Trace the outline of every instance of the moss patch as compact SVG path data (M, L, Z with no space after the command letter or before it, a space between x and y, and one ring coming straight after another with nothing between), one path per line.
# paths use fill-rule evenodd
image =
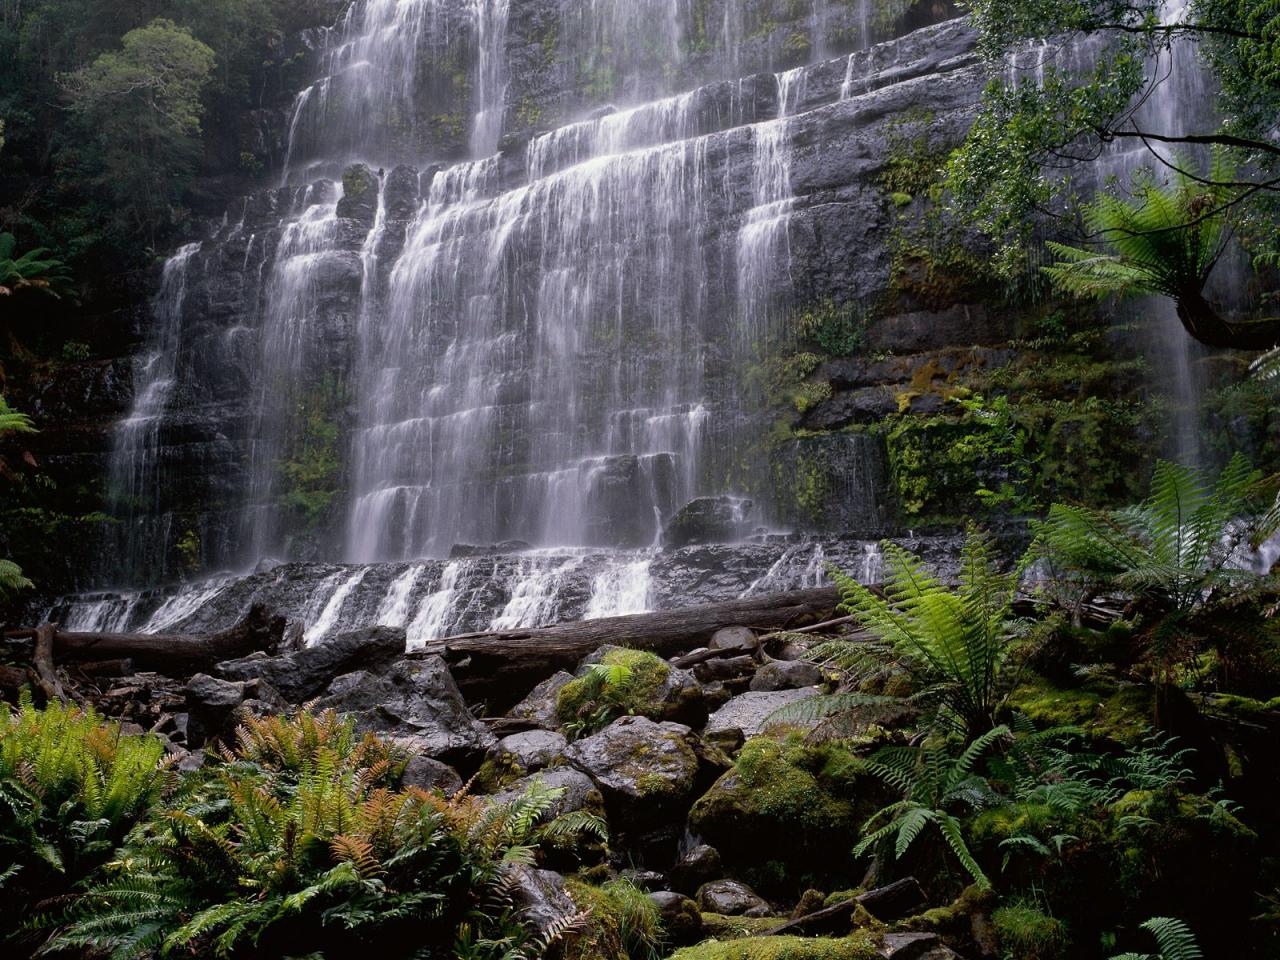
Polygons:
M879 797L869 781L858 775L856 757L840 744L809 745L795 734L781 742L760 736L745 743L735 765L694 806L689 818L692 829L721 851L722 857L749 873L752 884L760 889L798 895L807 886L826 887L856 879L851 849L856 840L859 825L874 808ZM741 842L743 836L751 837L749 845Z
M640 715L660 720L664 712L663 696L670 673L670 665L652 653L620 648L607 652L601 662L593 665L582 675L567 683L557 695L557 717L574 733L585 734L597 731L622 715Z
M1135 744L1149 734L1153 719L1153 694L1150 688L1139 684L1123 683L1107 677L1094 678L1078 686L1067 688L1060 687L1042 678L1036 677L1022 684L1012 691L1007 701L1010 708L1024 714L1042 728L1058 726L1078 726L1087 731L1093 738L1110 740L1122 744Z
M878 957L873 937L866 934L857 934L847 938L831 939L782 936L774 937L758 937L724 942L710 941L676 952L670 960L873 960Z
M1000 941L1002 956L1006 960L1057 960L1063 956L1069 943L1066 927L1061 921L1028 904L1015 903L997 908L992 915L992 922Z

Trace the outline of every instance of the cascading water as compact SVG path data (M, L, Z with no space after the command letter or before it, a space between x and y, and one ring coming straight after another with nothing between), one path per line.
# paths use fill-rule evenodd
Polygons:
M808 54L842 46L856 54L775 72L776 59L797 56L783 27L758 23L736 2L699 19L689 0L577 0L560 4L560 28L537 42L576 75L574 120L509 134L528 107L512 84L529 81L528 36L511 33L522 9L506 0L358 0L323 40L314 81L293 101L282 187L246 198L237 216L170 260L157 304L157 352L169 356L141 378L138 404L118 436L117 473L141 492L165 486L155 469L166 423L176 418L171 386L188 331L199 331L202 354L189 365L192 390L215 404L246 397L236 415L217 422L216 442L237 469L216 477L216 503L233 522L192 529L203 562L247 569L263 558L296 555L300 536L314 557L340 559L356 566L286 567L188 590L161 620L195 624L206 614L185 610L194 592L213 611L268 594L306 624L311 642L340 627L375 622L403 626L416 646L462 629L521 626L560 616L606 617L663 603L653 548L672 513L695 495L732 493L728 473L752 468L746 451L758 429L738 385L789 296L791 221L799 200L792 179L794 125L807 113L834 108L855 116L858 97L914 74L899 67L877 79L878 65L900 57L896 44L878 56L868 49L867 6L816 2L793 15L817 33ZM296 504L311 502L289 485L319 462L334 479L332 528L303 531ZM166 599L137 593L95 600L73 615L143 626ZM806 551L802 566L763 579L777 586L810 584L821 575L821 555ZM792 547L770 544L738 586L716 588L725 597L744 591ZM933 71L927 38L910 47L917 77ZM516 556L486 559L455 548L501 543ZM153 531L171 514L139 505ZM198 304L186 293L191 278L202 278ZM341 442L316 450L317 439L335 431ZM226 274L240 279L220 287L203 279Z
M1158 378L1157 386L1172 398L1170 453L1181 462L1195 464L1201 460L1199 413L1205 386L1197 361L1203 354L1202 348L1185 333L1171 299L1153 296L1140 299L1127 307L1145 354L1158 358L1150 367ZM1151 82L1132 118L1135 129L1173 136L1216 127L1215 107L1207 72L1199 62L1196 41L1184 36L1173 36L1167 47L1158 47L1145 66ZM1172 174L1171 164L1182 167L1187 160L1193 168L1208 157L1207 151L1187 151L1150 141L1120 138L1105 148L1098 160L1082 171L1088 179L1080 184L1085 195L1115 182L1125 187L1138 171L1150 169L1159 181ZM1099 39L1089 38L1076 44L1062 45L1046 38L1011 56L1005 82L1012 86L1027 83L1043 86L1049 65L1085 76L1100 54ZM1165 0L1160 9L1160 23L1171 28L1183 22L1192 14L1190 0Z

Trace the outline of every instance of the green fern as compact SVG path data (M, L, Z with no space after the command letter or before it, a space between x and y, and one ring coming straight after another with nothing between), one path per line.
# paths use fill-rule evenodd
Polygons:
M1202 960L1203 956L1195 936L1184 922L1176 918L1157 917L1144 922L1141 926L1155 938L1158 952L1154 954L1140 954L1131 952L1113 956L1110 960Z
M971 526L962 551L958 584L953 588L942 581L921 559L896 544L884 543L884 586L877 592L835 569L831 572L842 597L842 610L856 617L875 639L869 643L862 639L828 641L815 654L850 675L851 684L867 671L891 664L910 673L922 688L915 699L940 703L937 720L968 739L982 735L994 726L996 712L1011 684L1010 642L1014 627L1011 611L1020 571L1002 571L993 539ZM838 699L819 700L805 709L834 711L872 704L861 694L841 694Z
M180 953L231 958L322 950L334 957L368 952L409 958L420 945L464 940L476 958L536 957L541 939L502 902L511 864L532 863L535 846L544 839L544 822L563 792L538 783L509 803L494 803L463 795L447 798L415 788L400 790L393 785L401 765L393 750L373 737L358 738L351 723L329 714L252 720L237 732L237 750L224 752L222 763L133 834L102 876L88 888L60 925L51 946L127 958ZM601 827L580 817L555 826L558 835Z
M937 833L967 873L980 885L989 888L990 882L968 848L957 813L979 811L998 804L1001 800L985 779L974 772L977 762L997 745L1008 742L1013 736L1007 727L1001 726L990 730L975 739L956 756L943 745L929 745L919 748L885 748L863 764L865 771L901 792L904 798L874 813L863 826L863 837L853 850L854 856L863 856L878 848L884 848L895 859L901 859L921 835L931 829Z

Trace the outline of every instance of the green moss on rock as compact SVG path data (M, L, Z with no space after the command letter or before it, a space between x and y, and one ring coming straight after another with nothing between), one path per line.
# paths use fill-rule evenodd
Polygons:
M1136 744L1149 734L1154 714L1153 690L1144 685L1120 682L1110 677L1095 677L1075 687L1060 687L1045 679L1037 677L1021 684L1008 697L1008 707L1025 715L1040 727L1071 726L1082 727L1092 738L1109 740L1121 744Z
M601 670L590 670L565 685L558 694L556 708L557 716L563 724L579 727L584 733L598 730L619 716L638 715L661 720L667 709L662 700L670 673L669 664L650 652L618 648L606 653L598 666Z
M1000 942L1002 957L1006 960L1058 960L1063 957L1070 942L1065 924L1032 905L1021 903L1014 903L995 909L992 915L992 923Z
M859 775L855 756L838 744L808 745L796 734L781 742L763 737L752 738L743 747L735 765L694 806L689 817L691 829L720 851L727 862L749 872L752 884L762 889L799 894L808 880L821 887L856 879L851 849L857 839L859 826L880 798L872 783ZM743 836L752 838L748 845L741 842Z
M874 937L861 933L845 938L834 939L794 937L790 936L760 937L727 941L710 941L679 951L672 955L671 960L876 960L878 956Z

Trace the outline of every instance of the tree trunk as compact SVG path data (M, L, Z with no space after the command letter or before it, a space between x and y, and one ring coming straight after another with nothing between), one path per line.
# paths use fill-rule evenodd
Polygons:
M1265 350L1280 345L1280 318L1269 318L1251 322L1234 323L1229 321L1197 290L1186 290L1176 298L1177 314L1185 329L1194 339L1210 347L1249 350Z
M839 602L838 591L832 586L658 612L562 624L541 628L469 634L447 638L431 644L418 655L444 655L463 690L473 699L486 699L492 704L514 703L542 680L561 669L573 669L583 657L605 644L648 650L665 657L704 645L718 629L731 626L745 626L767 631L802 625L829 618Z

